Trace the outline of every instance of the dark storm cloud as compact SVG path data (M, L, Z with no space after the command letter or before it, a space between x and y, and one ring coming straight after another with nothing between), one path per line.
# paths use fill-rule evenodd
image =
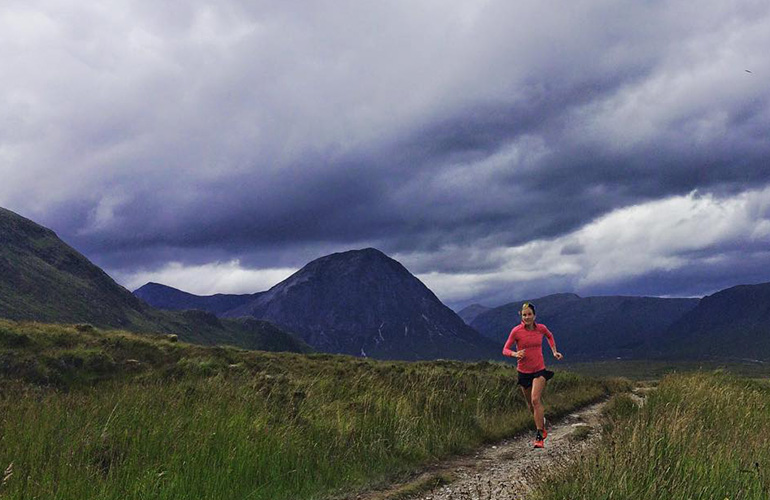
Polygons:
M0 121L0 203L46 224L108 271L127 276L137 269L152 270L173 262L197 266L236 259L245 268L291 268L328 252L373 245L406 261L412 273L487 277L492 284L467 295L491 299L513 279L521 291L580 289L651 289L643 275L586 285L575 270L603 248L570 239L586 226L619 210L699 191L726 199L769 185L770 94L765 83L770 67L763 47L770 43L770 8L766 3L606 2L599 0L580 4L505 2L280 3L118 3L107 11L74 3L10 4L0 24L5 50L0 55L13 70L0 86L8 111ZM541 278L510 272L520 249L532 261L527 244L555 240L564 259L577 259L572 268ZM754 235L764 216L742 218L742 239ZM693 269L708 275L707 258L679 255L698 263ZM660 290L675 290L675 271ZM717 257L717 248L689 248Z

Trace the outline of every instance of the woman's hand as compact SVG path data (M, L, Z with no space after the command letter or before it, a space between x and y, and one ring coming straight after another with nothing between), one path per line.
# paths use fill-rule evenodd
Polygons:
M556 358L554 359L560 360L564 357L563 356L560 352L554 350L553 355Z
M512 357L514 357L518 359L520 359L524 358L525 354L525 349L521 349L512 353Z

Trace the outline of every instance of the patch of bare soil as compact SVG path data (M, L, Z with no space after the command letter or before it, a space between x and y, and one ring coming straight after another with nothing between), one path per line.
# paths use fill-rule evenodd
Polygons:
M555 468L570 464L586 450L597 443L601 434L601 411L606 402L601 402L581 409L550 425L544 449L533 449L534 432L480 448L473 454L449 459L430 468L408 483L391 486L386 490L368 492L349 497L349 500L511 500L526 499L537 483Z

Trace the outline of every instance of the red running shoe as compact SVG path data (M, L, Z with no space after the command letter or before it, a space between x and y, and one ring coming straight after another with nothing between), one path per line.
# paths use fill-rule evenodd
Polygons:
M544 448L544 441L545 437L544 433L539 430L538 429L535 440L533 444L534 448Z

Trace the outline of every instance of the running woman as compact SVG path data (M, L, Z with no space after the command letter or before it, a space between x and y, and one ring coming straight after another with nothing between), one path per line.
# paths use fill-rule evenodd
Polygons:
M547 339L554 357L559 361L564 357L557 350L553 335L546 326L535 322L535 308L533 304L525 301L520 311L522 322L512 329L502 351L503 355L517 358L518 381L527 404L532 413L537 431L534 443L534 448L543 448L547 433L545 425L544 410L541 400L547 381L553 377L554 372L546 370L542 350L543 336ZM515 343L517 350L511 350Z

